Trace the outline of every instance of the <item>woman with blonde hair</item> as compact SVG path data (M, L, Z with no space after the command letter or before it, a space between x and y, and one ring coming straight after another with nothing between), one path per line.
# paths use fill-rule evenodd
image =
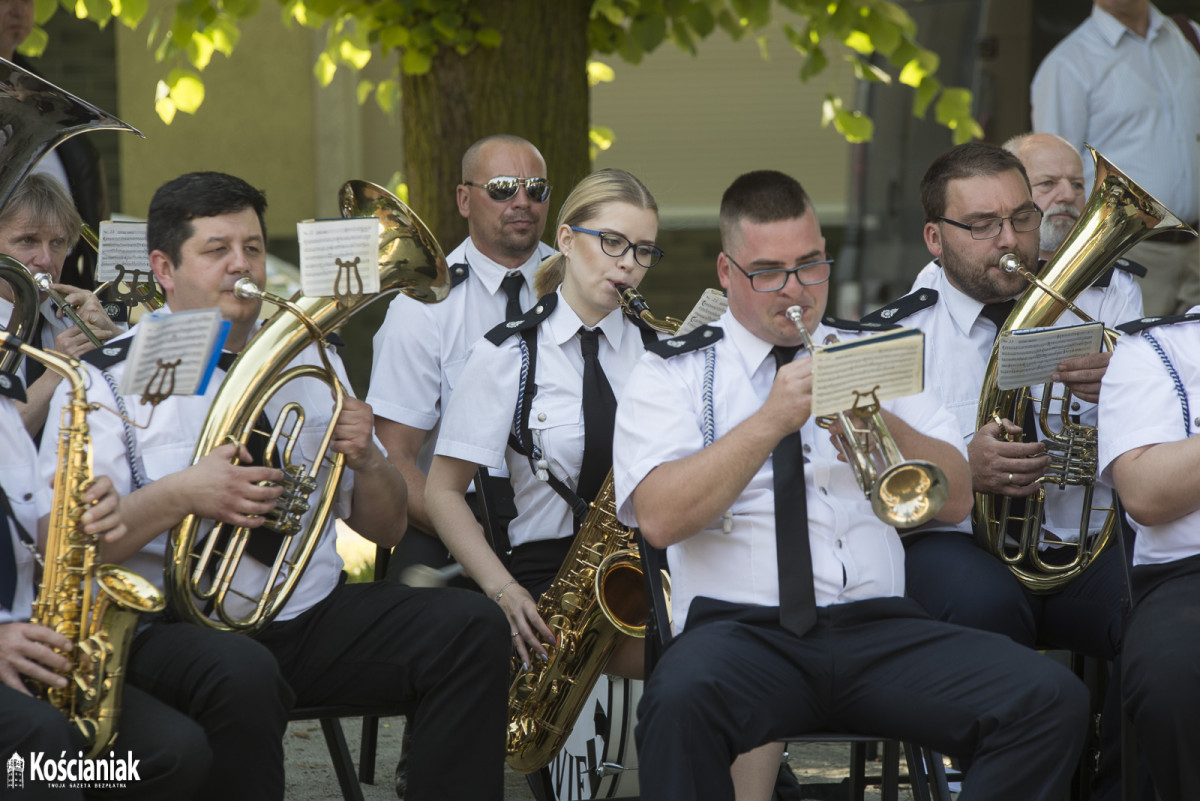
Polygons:
M474 346L446 410L426 488L426 501L437 532L469 576L501 606L509 620L515 649L527 666L532 656L547 658L543 643L554 643L554 634L537 613L536 599L549 587L569 549L587 506L611 468L612 416L628 375L655 333L620 309L620 287L635 287L664 254L654 243L658 227L657 203L643 183L625 170L605 169L584 177L562 204L555 234L559 251L540 265L533 285L540 299L517 323L501 324ZM479 467L497 468L508 465L518 514L508 527L512 553L508 565L493 551L463 497ZM642 643L627 638L610 661L610 672L635 677L641 673Z

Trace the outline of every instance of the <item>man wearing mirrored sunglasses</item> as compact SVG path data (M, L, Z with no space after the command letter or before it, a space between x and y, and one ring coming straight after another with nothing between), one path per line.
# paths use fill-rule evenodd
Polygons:
M926 333L925 380L956 418L967 449L974 491L1007 496L1017 503L1036 493L1051 461L1043 446L1044 431L1024 433L1037 422L1006 419L977 427L977 416L986 367L996 338L1014 304L1029 286L1025 279L1000 267L1002 257L1011 252L1026 269L1037 272L1042 211L1034 202L1025 167L1014 154L993 145L972 143L952 148L932 162L921 183L921 196L925 214L924 239L933 259L918 278L911 293L863 319L920 328ZM970 518L956 526L928 525L904 537L907 592L938 619L1002 634L1023 645L1067 649L1101 660L1112 660L1120 648L1123 576L1120 549L1110 546L1081 574L1050 593L1035 595L998 558L976 545ZM1099 386L1112 353L1104 352L1064 361L1057 366L1054 395L1062 397L1064 384L1075 394L1070 411L1079 422L1095 426ZM1101 761L1091 797L1108 801L1119 795L1119 683L1114 675L1102 720ZM1045 539L1076 543L1084 508L1084 487L1048 488L1042 532ZM1075 304L1091 317L1112 326L1141 316L1137 300L1119 287L1094 286L1076 296ZM1045 559L1052 562L1075 552L1073 547L1041 546ZM1107 489L1096 485L1093 508L1107 504ZM1058 327L1082 322L1069 310L1054 325ZM1092 514L1088 524L1098 529L1104 515ZM1058 429L1056 406L1050 410ZM1031 390L1040 398L1041 386Z
M400 293L391 303L385 320L375 335L372 372L367 399L375 413L375 432L385 447L390 461L401 471L409 489L409 527L391 560L389 574L411 582L405 569L420 565L442 568L452 562L446 548L435 536L424 506L424 487L443 412L471 346L495 325L515 317L534 303L533 276L538 264L556 251L541 241L547 217L550 186L543 157L532 143L511 134L497 134L480 139L469 147L462 158L462 181L455 189L460 212L467 221L469 236L447 255L453 287L448 299L438 304L422 304ZM509 494L497 504L514 515L506 474L495 482L498 492ZM462 577L451 582L457 586L475 587ZM472 509L476 506L471 492L468 497Z

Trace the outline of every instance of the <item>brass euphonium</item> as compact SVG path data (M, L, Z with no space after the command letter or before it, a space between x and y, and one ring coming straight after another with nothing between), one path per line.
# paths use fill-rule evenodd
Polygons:
M613 480L611 469L592 503L553 582L538 600L537 613L557 635L558 643L542 643L550 657L548 662L533 661L526 671L515 656L512 667L515 677L509 692L509 722L507 738L507 762L517 773L528 774L547 766L562 749L583 706L622 635L643 638L649 610L640 554L633 530L617 521ZM674 333L680 321L654 318L641 295L634 288L618 286L624 310L664 333Z
M1086 569L1111 541L1118 520L1113 504L1094 505L1097 460L1096 428L1070 420L1071 392L1066 389L1061 397L1053 396L1052 384L1045 384L1039 406L1038 418L1050 464L1021 516L1010 515L1010 496L976 493L973 516L976 535L988 550L1005 562L1020 581L1033 593L1051 593ZM1068 308L1085 321L1092 320L1074 305L1074 298L1093 284L1114 261L1135 244L1155 234L1173 230L1195 232L1090 146L1085 145L1095 164L1095 185L1082 213L1063 244L1037 276L1020 266L1020 260L1011 253L1001 259L1008 272L1018 272L1032 284L1018 300L1001 331L1052 326ZM982 387L976 429L1003 418L1020 424L1032 399L1028 387L1006 391L997 388L998 345L993 347ZM1077 542L1043 537L1046 485L1084 487ZM1068 560L1047 560L1040 546L1050 544L1075 550ZM1053 401L1059 402L1058 430L1051 429L1050 410ZM1111 350L1117 333L1105 331L1105 345ZM1009 538L1009 521L1020 524L1020 534ZM1103 513L1103 523L1093 523L1093 515Z
M878 402L872 398L871 402L840 413L832 418L818 418L817 424L827 429L836 418L841 430L835 443L845 457L878 518L896 529L914 528L935 518L948 499L949 485L944 472L934 463L923 460L905 460L880 414ZM802 308L793 305L784 312L795 323L805 349L815 356L817 348L802 320ZM836 337L829 335L825 344L837 343Z
M186 620L220 629L252 633L267 625L282 609L295 588L325 528L343 469L343 456L328 450L345 391L325 356L325 337L372 301L397 289L425 303L443 300L450 290L448 268L439 244L417 216L385 189L364 181L347 182L338 196L343 217L375 216L384 224L379 255L381 293L343 297L294 297L291 302L265 292L246 279L239 283L239 296L259 296L282 309L260 329L231 366L216 395L194 451L193 464L226 442L247 442L263 409L274 394L291 381L309 377L329 385L333 407L331 421L311 466L290 464L290 452L303 424L304 410L294 403L287 405L270 433L269 453L280 438L290 443L284 450L284 491L273 512L263 523L283 536L260 590L252 593L232 587L252 530L243 527L232 529L226 543L217 535L230 527L217 523L201 543L197 537L203 520L191 514L171 530L172 556L166 564L166 586L172 607ZM323 365L289 366L312 342L318 342ZM211 619L202 607L210 603L217 619ZM320 490L310 512L309 495ZM318 489L318 474L324 469L326 478ZM234 606L249 606L249 611L239 613ZM286 433L282 427L291 421L295 425Z
M90 410L85 391L86 374L78 361L58 353L34 348L5 332L0 332L0 345L37 361L64 378L70 386L69 399L64 405L60 425L53 499L46 540L41 583L32 608L31 622L51 629L72 641L74 648L64 655L72 662L64 689L36 683L35 692L64 714L81 734L89 758L106 751L116 737L128 651L140 614L163 610L165 602L155 586L132 571L119 566L98 564L99 537L85 533L80 517L88 510L82 497L93 481L91 443L86 417ZM16 260L0 254L0 271L17 290L18 303L32 297L36 310L37 290L31 277Z

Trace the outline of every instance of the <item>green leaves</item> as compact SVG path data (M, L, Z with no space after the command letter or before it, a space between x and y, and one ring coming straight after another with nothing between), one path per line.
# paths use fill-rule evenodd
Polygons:
M172 122L177 111L194 114L203 101L205 92L203 83L198 74L192 71L183 69L176 69L171 71L165 79L159 81L156 87L155 108L157 115L168 125Z

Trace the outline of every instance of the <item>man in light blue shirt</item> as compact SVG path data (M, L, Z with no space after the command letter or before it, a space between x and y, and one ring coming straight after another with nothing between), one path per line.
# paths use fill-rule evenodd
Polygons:
M1096 0L1091 15L1050 52L1039 68L1031 86L1033 130L1059 134L1080 150L1086 141L1183 220L1195 227L1200 207L1200 56L1178 25L1145 0ZM1158 315L1183 311L1200 301L1200 247L1190 235L1171 232L1145 241L1128 255L1148 267L1150 273L1141 283L1146 314ZM1094 179L1092 165L1085 159L1085 183L1090 187ZM1188 23L1193 33L1200 33L1195 23Z

